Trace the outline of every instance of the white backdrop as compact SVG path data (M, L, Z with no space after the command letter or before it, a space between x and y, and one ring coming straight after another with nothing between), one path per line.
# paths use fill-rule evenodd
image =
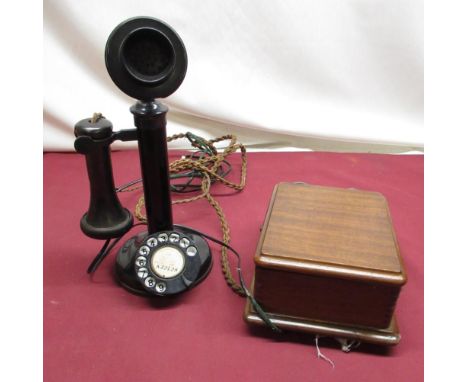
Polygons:
M234 132L251 149L303 149L348 151L403 152L423 149L423 0L319 0L300 1L268 0L208 0L200 1L178 0L100 0L44 0L44 150L73 150L73 126L78 120L91 116L93 112L101 112L114 123L114 129L132 128L133 118L127 109L134 101L119 91L109 78L104 63L104 48L108 35L117 24L130 17L144 15L162 19L176 30L186 45L189 61L187 75L179 90L165 101L169 106L168 134L189 131L208 137ZM112 145L116 148L133 146L128 144Z

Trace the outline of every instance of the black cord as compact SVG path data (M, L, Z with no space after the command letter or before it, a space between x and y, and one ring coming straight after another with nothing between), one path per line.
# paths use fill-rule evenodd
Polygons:
M121 236L116 238L115 238L113 242L109 245L111 239L107 239L103 246L97 255L93 260L89 266L86 273L90 274L94 273L102 262L112 250L118 242L122 239L124 235ZM147 225L144 223L138 223L133 225L130 229L130 230L137 226L143 225Z
M194 229L184 226L183 229L203 237L228 249L237 256L237 271L240 284L245 294L260 317L265 323L269 327L276 332L282 332L270 319L249 291L245 284L241 270L241 258L238 252L233 248L222 241ZM195 184L191 183L196 179L200 179L204 178L204 172L195 169L182 173L171 174L169 179L187 179L186 183L174 183L170 185L172 192L179 193L187 193L197 191L201 189L201 181ZM124 235L114 239L111 244L111 239L107 239L99 252L88 267L87 271L88 275L94 273L102 262L122 238ZM192 161L202 159L207 155L212 155L216 154L209 145L205 143L205 140L191 133L187 133L187 137L194 147L200 147L200 151L192 152L189 157ZM222 178L226 177L232 170L232 166L229 161L223 159L217 170L217 174ZM141 178L127 183L115 189L116 192L122 192L134 185L139 183L143 180ZM211 185L218 180L210 175L210 179ZM133 225L130 229L140 225L146 225L146 223L138 223ZM174 227L183 227L177 225Z
M237 251L229 245L218 239L212 237L206 234L189 227L177 225L173 225L185 230L203 237L220 245L225 247L235 254L237 258L237 270L240 284L246 296L252 304L255 310L266 325L274 331L280 333L283 331L273 323L265 311L261 307L252 295L246 286L244 280L241 269L241 257Z
M196 179L202 179L204 176L202 172L198 170L193 170L185 172L176 174L170 174L170 180L179 179L187 179L187 182L173 183L170 184L171 191L175 193L189 193L201 190L201 183L191 184ZM222 178L224 178L230 173L232 169L232 165L226 160L220 162L226 166L220 165L217 170L217 174ZM131 181L120 186L115 189L116 192L123 192L130 187L141 182L143 180L140 178L135 180ZM211 185L217 182L217 178L210 177Z
M172 183L170 186L172 192L177 193L189 193L199 191L202 187L201 182L193 184L194 179L204 179L204 174L202 171L195 169L185 172L170 174L170 180L179 179L188 179L184 182L178 183ZM194 147L199 148L199 150L193 152L187 157L191 160L196 161L205 158L205 156L211 156L217 153L208 145L206 140L192 133L187 132L186 137L192 145ZM224 159L217 169L217 173L221 178L225 178L232 170L232 166L228 160ZM116 192L124 192L130 187L141 182L141 178L129 182L120 186L115 189ZM211 184L217 183L217 179L213 177L210 177Z
M142 178L140 178L135 180L134 180L127 183L115 189L116 192L121 192L128 188L129 187L135 184L142 182Z
M265 324L274 331L279 333L283 332L271 320L265 311L261 307L252 295L246 286L244 280L241 269L241 257L237 251L229 245L220 240L194 229L186 226L174 225L174 227L178 227L184 230L203 237L228 249L237 257L237 271L240 284L245 294L260 317ZM93 274L102 262L117 244L124 236L123 234L122 236L115 238L110 245L111 239L107 239L100 251L90 264L87 270L87 274ZM132 226L131 229L137 226L146 225L146 223L137 223Z
M101 262L103 261L100 259L106 251L108 247L111 240L112 239L107 239L101 249L91 263L88 268L87 271L88 274L93 273ZM106 256L105 254L104 257Z

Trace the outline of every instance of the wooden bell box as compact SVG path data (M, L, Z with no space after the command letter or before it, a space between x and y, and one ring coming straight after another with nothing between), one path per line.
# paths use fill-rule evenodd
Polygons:
M400 341L400 336L394 313L395 307L401 288L406 283L406 276L392 224L386 199L380 193L309 185L301 183L280 183L275 187L263 227L255 256L254 296L276 325L282 329L304 331L326 336L338 337L392 346ZM244 315L245 321L255 324L264 324L248 302Z

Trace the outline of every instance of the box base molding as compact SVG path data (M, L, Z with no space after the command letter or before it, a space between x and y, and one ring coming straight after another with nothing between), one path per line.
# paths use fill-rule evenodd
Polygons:
M357 340L363 342L381 345L395 345L399 343L400 339L400 335L395 315L392 320L388 328L384 329L345 326L337 324L317 321L301 318L290 317L277 314L268 314L272 322L281 329L288 331L298 331L316 334L329 337L336 337ZM263 321L253 308L249 300L247 300L244 315L244 320L250 324L265 326Z

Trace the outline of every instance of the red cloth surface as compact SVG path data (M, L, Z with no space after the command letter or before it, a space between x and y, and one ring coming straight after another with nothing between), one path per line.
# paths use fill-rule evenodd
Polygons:
M115 250L102 264L92 280L85 272L102 243L88 238L80 232L79 221L88 206L88 186L84 158L77 154L49 154L44 155L44 381L95 381L277 381L294 380L317 381L423 381L423 156L403 156L359 154L313 153L248 153L247 186L242 193L234 193L217 184L212 189L225 212L231 228L232 245L241 253L245 278L250 283L254 270L253 258L265 214L274 185L281 181L300 181L327 186L348 187L381 192L387 198L409 279L400 296L396 311L402 337L400 344L393 348L364 345L348 354L342 352L333 340L321 339L321 351L335 362L336 368L317 358L313 336L301 333L274 334L263 328L251 328L242 319L245 301L226 286L219 264L220 246L210 244L215 262L209 277L194 289L174 299L151 300L128 293L116 283L113 274ZM174 206L174 222L195 228L215 237L222 237L215 211L203 200L194 203ZM137 151L112 153L116 186L140 176ZM119 194L123 205L132 211L140 193ZM238 180L240 156L233 156L235 170L229 177ZM180 153L171 152L171 159L175 159ZM144 230L138 226L132 233Z

